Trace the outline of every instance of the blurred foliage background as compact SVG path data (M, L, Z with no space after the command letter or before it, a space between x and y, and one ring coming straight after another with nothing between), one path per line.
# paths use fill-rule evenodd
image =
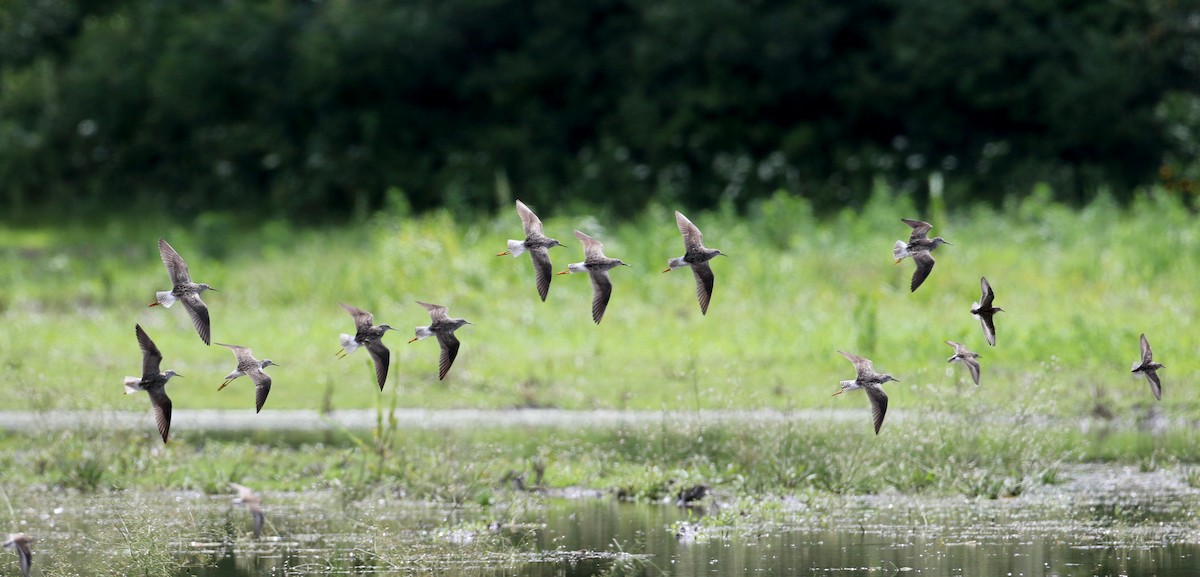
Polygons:
M511 0L311 1L18 0L0 3L0 203L7 218L120 210L133 205L186 218L208 211L268 212L299 222L364 218L378 209L492 211L515 189L529 203L640 208L650 201L701 208L727 204L741 209L780 190L808 198L817 212L864 203L879 178L923 206L931 174L945 184L946 201L1001 201L1046 182L1060 201L1081 205L1101 191L1125 201L1143 185L1160 184L1194 207L1192 180L1200 176L1200 10L1197 1L945 0L746 1L742 0Z

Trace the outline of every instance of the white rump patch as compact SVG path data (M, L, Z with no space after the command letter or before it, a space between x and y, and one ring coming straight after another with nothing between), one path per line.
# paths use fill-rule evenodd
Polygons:
M689 265L685 262L684 257L677 257L669 260L668 265L669 269L673 270L679 268Z
M513 257L517 257L527 251L524 242L525 241L513 240L507 240L507 246L510 253Z
M572 263L568 265L568 271L571 273L579 273L588 272L585 266L585 262L581 262L579 263Z
M171 291L158 291L156 294L156 300L158 304L166 308L170 308L177 300Z
M347 334L341 334L340 339L341 345L347 354L351 353L359 347L359 343L356 342L353 337Z
M902 259L911 256L907 249L907 244L903 241L898 240L895 244L893 250L894 258L898 259Z
M141 379L136 377L125 377L124 382L125 394L131 394L143 391L144 390L137 386L141 381Z
M429 326L420 326L415 328L415 335L418 340L426 338L435 334L431 331Z

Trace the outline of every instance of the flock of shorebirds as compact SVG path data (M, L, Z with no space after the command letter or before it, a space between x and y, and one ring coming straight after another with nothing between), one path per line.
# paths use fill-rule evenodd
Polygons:
M158 239L160 255L173 285L170 291L158 291L153 306L171 307L176 301L182 302L201 340L210 345L210 314L199 294L214 287L192 281L185 261L164 239ZM182 376L172 370L161 371L162 353L139 324L134 329L143 356L142 377L125 377L125 393L147 391L163 443L168 441L172 404L164 389L171 377ZM685 255L670 259L664 273L690 266L696 282L696 293L702 315L707 313L714 286L714 275L708 261L725 253L704 246L702 232L685 216L676 210L675 221L684 241ZM545 236L542 221L519 199L515 205L524 227L525 240L508 240L507 249L496 256L530 254L539 298L546 301L553 271L548 249L564 244ZM585 259L556 274L589 273L593 291L591 310L594 323L600 324L612 294L611 269L628 264L605 255L602 243L576 229L575 236L583 245ZM391 352L381 341L387 330L397 330L388 324L375 325L373 315L363 309L339 303L354 318L355 335L340 334L339 359L364 346L373 360L377 385L383 391L388 373ZM933 251L948 241L940 237L928 238L932 225L920 220L900 219L912 229L908 241L898 240L892 249L896 264L911 256L916 266L909 289L916 292L934 269ZM855 366L855 379L842 381L836 394L863 389L870 402L875 433L879 434L889 403L882 384L899 379L875 371L871 360L854 354L837 351ZM412 342L436 335L441 349L438 377L444 380L461 346L453 332L471 322L448 316L448 307L417 301L430 313L430 325L416 327ZM256 384L256 412L261 410L271 389L271 378L263 369L276 364L269 359L257 360L249 347L217 343L232 350L238 364L218 390L244 375ZM981 298L972 304L970 312L979 322L987 344L996 345L995 314L1004 310L993 305L995 294L986 277L981 277ZM1153 360L1152 350L1145 334L1140 335L1141 359L1133 364L1132 373L1146 378L1156 399L1161 400L1161 382L1156 371L1164 366ZM246 486L229 483L239 493L234 502L245 506L252 516L255 537L260 534L265 519L259 497ZM976 386L980 384L980 355L957 342L945 341L955 352L947 361L964 364ZM32 556L28 534L10 534L3 546L17 550L22 575L28 577Z
M216 289L205 283L193 282L186 262L166 240L159 238L158 245L160 255L172 284L171 290L156 292L156 300L148 306L169 308L178 301L182 303L197 333L206 345L211 344L211 322L208 308L201 298L201 293ZM172 403L165 389L170 379L180 375L172 370L161 371L163 355L150 337L140 325L135 325L135 333L142 352L142 376L124 377L126 394L142 391L148 393L159 433L164 443L168 441L171 421ZM381 341L388 330L398 330L386 323L376 325L372 313L354 306L338 303L354 320L355 334L340 334L339 359L363 347L372 358L378 387L384 390L390 365L390 351ZM545 236L541 220L521 201L517 199L516 207L523 224L525 240L508 240L508 249L496 256L530 254L534 268L537 290L542 302L547 298L553 271L548 249L562 244L557 240ZM681 213L676 212L676 223L684 239L685 255L669 260L666 272L687 266L691 267L696 281L696 291L702 314L706 314L714 285L714 275L707 261L722 254L720 250L705 248L701 231ZM627 264L604 254L602 243L579 231L574 231L584 248L584 261L570 264L558 275L587 272L593 286L592 317L597 325L601 322L612 294L609 270ZM438 379L445 379L461 347L454 331L472 322L463 319L450 317L446 306L417 301L430 315L430 325L416 327L414 337L409 343L435 335L440 345ZM231 349L238 364L226 377L219 390L241 376L248 376L255 385L256 412L262 411L273 381L264 368L278 364L269 359L257 360L249 347L215 343Z

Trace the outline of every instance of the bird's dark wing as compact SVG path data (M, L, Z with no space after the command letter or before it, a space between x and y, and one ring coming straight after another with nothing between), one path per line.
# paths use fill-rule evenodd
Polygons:
M1144 373L1150 385L1152 392L1157 400L1161 401L1162 392L1161 387L1161 382L1156 370L1157 369L1148 369L1144 371Z
M922 239L926 239L928 233L932 227L929 223L923 221L901 218L902 221L913 229L910 235L910 241Z
M15 547L18 555L19 567L23 577L29 577L32 563L32 551L28 539L22 539L20 540L15 540L13 544Z
M444 320L448 318L448 308L444 306L417 301L417 303L428 310L432 321L435 323L440 320Z
M872 363L869 359L841 351L837 351L854 365L858 378L875 373L874 372Z
M543 226L541 220L521 201L516 199L516 208L523 224L523 229L527 237L535 235L543 235Z
M172 403L167 395L163 386L158 386L147 389L153 409L158 430L164 442L167 442L169 433L172 409Z
M596 271L594 270L589 272L593 287L592 315L595 323L599 324L604 316L612 291L612 285L607 271Z
M191 283L187 265L177 252L164 239L160 238L158 244L161 258L168 272L170 278L174 286Z
M984 314L978 314L983 332L989 345L995 346L996 337L995 332L994 319L992 314L982 313Z
M351 315L354 320L356 328L356 332L361 332L372 327L374 323L372 313L366 311L343 303L338 304Z
M1143 333L1140 337L1141 354L1142 358L1142 364L1148 364L1152 362L1153 358L1152 349L1145 335Z
M864 387L872 406L872 413L875 431L878 435L887 411L888 401L888 397L881 387L876 385Z
M253 520L253 532L255 539L260 536L265 520L265 514L259 509L252 509L251 512Z
M365 346L370 354L374 362L375 371L378 385L381 391L383 390L386 382L390 360L390 350L382 343L380 338L375 338L366 342Z
M188 313L199 336L206 344L210 344L210 319L209 312L205 304L197 293L188 293L181 298L184 306Z
M988 309L992 308L992 304L994 299L994 293L990 284L985 277L981 277L981 292L980 307L983 308Z
M460 342L451 332L438 332L437 337L441 350L439 360L439 380L444 379L456 357L460 346Z
M685 247L685 251L690 251L696 248L702 247L703 236L699 229L685 216L677 210L675 216L676 222L682 236Z
M702 314L706 314L714 285L714 274L708 262L699 262L691 265L696 281L696 292Z
M589 261L606 258L603 253L603 244L596 240L577 230L574 233L577 239L581 241L584 249L585 261Z
M548 251L545 247L535 247L530 250L531 259L535 273L536 284L539 296L543 302L546 300L552 276L552 264L549 256Z
M967 366L974 382L978 386L980 383L980 364L975 358L969 357L962 357L961 359L963 364Z
M916 267L911 283L911 291L915 292L927 278L933 269L935 262L930 253L926 251L913 253L912 257L915 263Z
M138 323L135 327L136 336L143 355L143 367L142 374L144 379L151 377L157 377L160 373L160 367L162 359L162 355L158 348L155 344L145 332Z
M245 372L255 384L256 388L256 413L261 411L269 394L272 382L271 376L267 375L260 367Z

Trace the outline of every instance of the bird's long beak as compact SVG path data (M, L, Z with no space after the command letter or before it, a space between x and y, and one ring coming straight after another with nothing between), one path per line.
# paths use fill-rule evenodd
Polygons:
M213 287L209 287L208 290L211 290L216 292L220 292L219 290Z
M510 254L510 251L506 251L496 254L496 256L504 256Z
M177 373L173 376L182 377L184 376L178 373Z
M892 380L895 382L901 382L901 380L893 378Z
M944 242L944 244L948 245L952 245L954 244L947 241L942 241Z

